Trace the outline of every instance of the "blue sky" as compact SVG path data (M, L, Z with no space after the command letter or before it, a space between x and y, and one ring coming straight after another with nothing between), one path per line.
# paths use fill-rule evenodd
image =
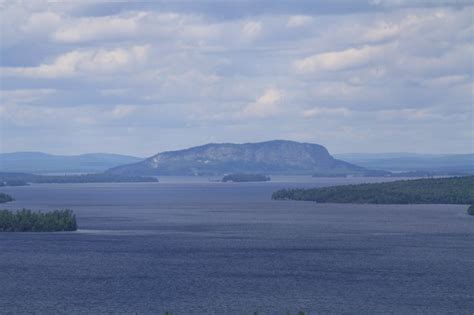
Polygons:
M318 143L326 146L332 153L369 152L465 153L473 151L473 8L468 1L407 1L401 0L343 1L168 1L115 3L108 1L1 1L1 57L0 148L1 152L24 151L41 151L59 154L74 154L90 152L108 152L147 156L166 150L182 148L212 142L254 142L275 139L284 139Z

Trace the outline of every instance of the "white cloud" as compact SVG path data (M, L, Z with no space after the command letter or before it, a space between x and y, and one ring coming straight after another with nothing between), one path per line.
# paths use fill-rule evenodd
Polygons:
M388 39L393 38L400 34L402 27L398 24L384 22L380 22L366 32L363 37L364 40L373 41L379 41Z
M149 50L149 46L146 45L142 46L134 46L130 48L120 48L107 50L103 49L83 51L74 51L58 56L52 63L46 64L42 64L36 67L16 67L2 68L2 72L8 75L24 76L29 77L51 78L68 77L87 73L91 74L110 73L124 71L137 66L144 64L148 56Z
M41 99L47 96L55 93L57 91L54 89L17 89L13 90L0 90L0 103L4 104L30 103Z
M280 103L282 99L283 95L280 91L274 88L270 88L265 90L261 96L257 98L255 102L248 105L244 108L242 112L242 116L247 117L259 117L261 118L276 115L280 110Z
M314 19L310 16L300 15L294 15L289 17L287 22L286 26L290 28L294 28L304 26L312 22L313 20Z
M59 29L53 34L53 38L59 41L71 43L76 43L94 40L99 40L109 38L113 38L129 36L137 34L139 27L139 20L147 16L145 12L140 12L129 17L111 16L82 18L77 20L73 20Z
M305 118L310 118L320 116L346 116L350 114L351 112L350 110L344 107L334 107L336 108L328 107L313 107L313 108L306 110L302 112L302 116Z
M61 16L55 12L48 11L42 12L34 13L30 15L26 24L21 26L23 31L28 32L36 33L41 32L49 32L53 30L59 26L61 22Z
M386 46L365 46L361 48L352 48L345 50L316 54L306 58L297 60L294 63L295 68L300 72L333 71L337 71L365 65L374 61L374 58L378 58L386 50Z
M242 30L245 36L249 38L254 38L259 36L262 30L262 26L261 22L253 21L249 21L244 24Z
M469 80L468 76L464 75L449 75L447 76L443 76L430 79L424 81L423 84L429 87L441 88L443 87L450 86L467 83Z
M433 114L427 109L421 109L407 108L405 109L399 109L381 110L376 112L377 119L386 120L422 120L432 118Z
M128 105L118 105L114 107L114 108L111 112L113 118L115 118L119 119L128 116L133 113L137 110L137 107L136 106Z

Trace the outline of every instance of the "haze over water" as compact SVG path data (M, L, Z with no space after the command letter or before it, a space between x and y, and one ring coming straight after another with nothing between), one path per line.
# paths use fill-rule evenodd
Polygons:
M38 313L163 313L170 310L173 314L248 314L258 311L264 314L282 314L303 310L310 314L325 313L439 313L471 314L474 309L474 250L474 221L466 215L465 206L455 205L345 205L269 200L273 190L289 187L308 187L374 180L365 178L333 179L302 177L275 177L271 183L214 183L205 178L161 178L161 183L38 185L2 189L17 199L8 208L56 209L65 207L73 209L77 215L80 231L72 233L0 233L0 313L22 313L34 311Z

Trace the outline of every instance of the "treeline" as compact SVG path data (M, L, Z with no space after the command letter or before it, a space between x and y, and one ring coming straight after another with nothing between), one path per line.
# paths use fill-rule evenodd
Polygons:
M268 176L261 174L247 174L241 173L243 174L230 174L223 177L222 180L224 182L232 181L233 182L261 182L268 181L272 180Z
M285 189L274 192L271 199L279 200L296 200L313 201L323 203L357 203L361 204L365 203L374 204L470 204L474 203L474 176L467 176L463 177L459 177L428 179L408 180L380 183L349 185L328 187L309 189Z
M68 209L60 210L56 210L48 212L34 212L27 209L16 211L0 210L0 232L45 232L68 231L73 231L77 230L77 224L74 212Z
M4 203L9 202L14 200L11 196L5 193L0 193L0 203Z
M134 176L116 175L102 173L77 175L62 175L58 176L27 174L29 173L0 173L0 182L8 185L8 183L15 183L18 185L32 183L109 183L132 182L158 182L158 179L151 177Z
M367 169L365 170L354 172L349 172L333 173L327 172L313 173L312 177L332 177L336 178L357 177L383 177L392 176L392 173L387 171L379 170L371 170Z
M4 181L0 181L0 187L7 186L25 186L29 184L25 181L17 179L9 179L11 180Z

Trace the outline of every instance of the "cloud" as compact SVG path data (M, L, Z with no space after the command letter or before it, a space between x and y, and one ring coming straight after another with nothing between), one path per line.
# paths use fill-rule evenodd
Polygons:
M129 105L118 105L114 107L114 108L111 112L113 118L117 118L118 119L123 118L130 115L136 111L137 109L137 107Z
M54 89L17 89L15 90L6 90L0 91L0 97L1 103L6 104L30 103L44 98L55 93L57 91Z
M315 7L307 1L274 5L274 1L238 1L231 4L213 0L197 5L192 1L97 3L70 1L3 1L0 16L2 35L0 54L2 123L6 150L38 148L44 140L37 135L49 133L49 146L61 150L89 151L102 145L97 139L114 138L118 144L115 148L126 153L143 154L161 148L215 141L254 141L260 139L283 138L321 142L333 150L347 150L347 138L357 150L423 150L466 151L473 137L465 135L472 130L473 46L472 7L456 1L457 5L437 3L423 4L397 0L375 4L362 4L347 0L337 4L328 0ZM407 148L407 141L388 141L382 137L404 140L409 133L425 134L424 142ZM136 140L156 133L169 135L149 144ZM124 123L134 128L133 137L124 137ZM373 135L373 129L385 131Z
M283 95L280 91L274 88L270 88L265 90L263 94L256 99L256 101L248 105L243 109L242 114L243 117L257 117L262 118L272 116L277 114L280 110L280 103L282 99Z
M469 77L466 75L446 75L448 76L444 76L438 77L424 81L423 84L429 87L440 88L446 88L447 86L451 86L460 84L464 84L468 82L469 82Z
M53 30L59 26L61 22L61 16L55 12L47 11L44 12L40 12L31 14L26 23L20 27L22 27L23 31L36 33L41 32L49 32Z
M352 112L348 109L343 107L330 108L332 107L313 107L313 108L306 110L302 112L302 116L305 118L311 118L319 116L346 116L350 114Z
M52 35L55 40L70 43L76 43L94 40L99 40L124 37L133 35L138 33L139 27L139 20L147 16L145 12L140 12L128 17L113 16L99 17L83 18L71 21L69 25L65 25L60 28Z
M386 46L365 46L361 48L352 48L345 50L317 54L301 59L295 61L294 66L298 71L304 73L322 71L338 71L361 66L371 63L377 58L381 56L386 49Z
M378 119L385 120L422 120L432 118L434 116L429 110L425 109L419 109L408 108L404 109L383 110L375 112Z
M148 56L150 46L144 45L142 46L134 46L130 48L104 49L81 51L73 51L59 56L53 62L48 64L44 64L34 67L17 67L3 68L2 70L6 75L33 77L46 78L50 78L69 77L81 74L92 74L111 73L125 71L131 68L144 64Z
M364 40L371 41L380 41L396 37L400 34L402 28L399 24L383 22L380 22L372 28L367 31L364 36Z
M259 36L262 30L262 25L260 22L254 21L249 21L244 24L242 30L244 35L249 38L254 38Z
M299 15L294 15L289 17L287 22L286 26L290 28L295 28L307 25L313 21L313 19L311 16Z

